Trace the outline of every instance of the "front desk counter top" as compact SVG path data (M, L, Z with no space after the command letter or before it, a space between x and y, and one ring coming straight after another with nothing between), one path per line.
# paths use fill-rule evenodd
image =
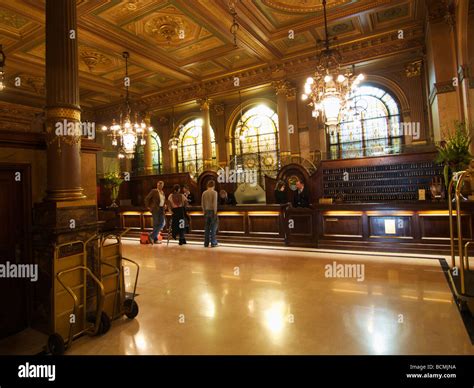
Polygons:
M314 238L317 242L318 247L325 248L345 247L345 249L382 249L390 251L405 251L427 253L449 252L450 239L448 201L395 201L383 203L350 203L318 204L313 206L316 218L312 221L316 227L316 233ZM473 239L473 223L474 201L463 201L461 205L463 238L467 240ZM453 206L455 211L455 202Z

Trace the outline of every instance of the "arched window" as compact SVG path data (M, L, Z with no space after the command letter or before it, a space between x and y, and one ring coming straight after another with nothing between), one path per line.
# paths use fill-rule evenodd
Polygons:
M152 164L153 168L153 173L158 174L162 173L162 150L161 141L159 136L156 132L152 132L151 135ZM145 146L139 144L139 142L136 147L135 157L132 162L133 171L135 175L141 175L145 174L145 163L144 150Z
M235 128L235 152L237 164L236 169L240 168L244 170L256 170L259 184L264 187L264 175L276 176L278 171L280 162L279 153L278 130L278 117L275 111L267 106L262 104L249 109L243 113L242 117L238 121Z
M181 129L179 133L178 160L178 166L179 172L188 172L192 175L196 175L203 167L202 131L203 121L202 119L195 119L188 122ZM211 127L212 160L216 161L216 151L214 130Z
M403 132L401 128L401 118L399 106L391 94L380 88L368 85L358 87L357 92L351 102L352 109L345 114L341 123L339 133L334 132L329 135L329 146L331 159L346 158L353 158L397 153L401 151L403 140Z

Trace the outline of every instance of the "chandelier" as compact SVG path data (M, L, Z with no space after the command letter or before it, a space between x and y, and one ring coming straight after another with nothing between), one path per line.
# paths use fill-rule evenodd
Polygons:
M5 89L4 72L3 68L5 64L5 61L6 57L3 51L3 48L1 44L0 46L0 91L2 91Z
M324 47L318 59L315 74L307 79L304 88L305 93L302 96L303 101L309 101L309 105L313 108L312 114L314 118L322 117L325 122L328 133L335 130L339 131L339 124L341 120L341 116L347 106L352 94L357 88L360 83L365 78L363 74L356 76L348 69L344 71L340 66L342 59L340 52L336 49L329 48L331 39L328 32L327 15L326 6L327 0L322 1L324 13L325 32Z
M145 133L146 129L150 132L153 131L153 127L147 127L147 126L143 119L139 121L136 111L132 122L132 113L130 105L129 90L130 80L128 74L128 64L129 52L123 52L122 55L125 60L125 76L124 80L126 95L124 104L118 120L113 119L112 123L110 127L105 126L101 127L103 132L108 132L108 135L112 137L112 145L118 148L119 152L117 156L121 159L125 158L130 159L134 159L135 149L138 143L142 146L146 144Z

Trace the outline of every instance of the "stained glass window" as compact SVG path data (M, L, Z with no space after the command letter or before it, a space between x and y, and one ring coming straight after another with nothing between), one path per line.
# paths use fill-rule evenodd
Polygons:
M162 153L161 142L160 138L158 134L152 131L151 136L152 161L153 169L153 173L158 174L162 173ZM135 156L132 162L133 171L135 175L141 175L145 174L145 163L144 150L145 146L138 143L136 147Z
M178 166L179 172L188 172L193 176L202 171L203 167L202 131L203 121L202 119L194 119L182 127L179 134L178 159ZM215 163L216 157L216 148L214 131L211 127L212 158Z
M259 105L247 110L238 121L235 128L235 154L239 160L239 168L246 170L256 171L259 184L264 187L264 175L276 176L279 166L278 120L276 112L264 105Z
M403 134L401 128L401 119L399 107L394 98L384 90L376 87L367 85L359 87L351 102L353 109L344 114L339 133L334 132L329 135L329 147L331 159L346 158L353 158L398 153L402 150Z

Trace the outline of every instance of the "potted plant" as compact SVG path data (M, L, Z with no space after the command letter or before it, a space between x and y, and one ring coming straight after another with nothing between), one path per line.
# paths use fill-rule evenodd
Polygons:
M109 208L115 208L119 206L116 202L118 197L120 185L122 184L123 180L119 173L117 172L111 172L104 175L104 187L110 190L112 203Z
M445 141L441 145L437 147L438 151L438 155L435 162L444 164L444 177L446 188L448 187L452 174L459 171L467 169L473 157L470 153L469 148L472 140L469 131L464 123L456 122L454 131L448 131L445 137Z

